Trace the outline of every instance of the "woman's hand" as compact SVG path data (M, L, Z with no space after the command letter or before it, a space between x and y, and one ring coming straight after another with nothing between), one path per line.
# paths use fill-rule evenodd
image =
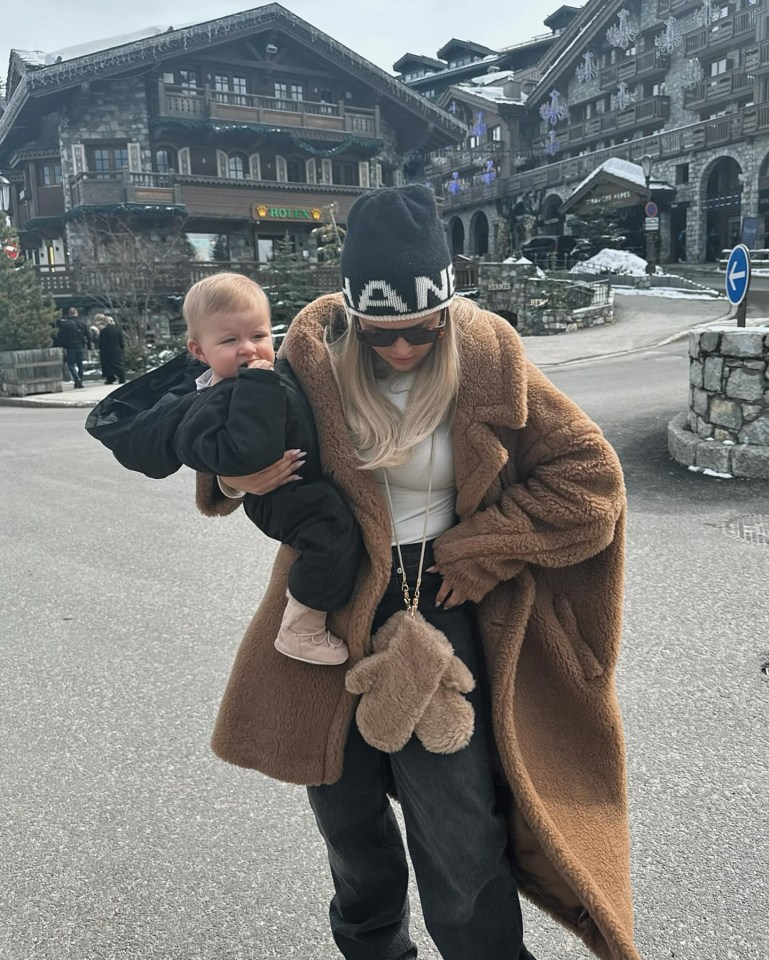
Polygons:
M222 481L228 486L236 490L258 495L265 495L283 485L298 481L302 478L294 472L304 466L306 453L295 449L286 451L281 459L263 470L247 476L231 477L221 477Z
M440 567L436 564L425 571L431 573L437 573L443 577L443 581L436 595L436 606L441 606L445 609L449 609L464 604L469 598L451 585L451 584L441 572Z

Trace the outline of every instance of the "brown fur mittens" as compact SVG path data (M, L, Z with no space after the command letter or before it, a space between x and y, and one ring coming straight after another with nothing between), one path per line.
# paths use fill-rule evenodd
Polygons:
M346 675L346 688L350 693L362 695L355 717L361 734L370 745L385 752L396 752L405 746L414 732L426 749L436 753L453 753L465 747L471 738L474 727L474 710L463 694L474 689L474 680L468 668L454 655L453 648L444 634L432 626L418 613L413 617L404 610L389 619L372 638L372 654L355 665Z

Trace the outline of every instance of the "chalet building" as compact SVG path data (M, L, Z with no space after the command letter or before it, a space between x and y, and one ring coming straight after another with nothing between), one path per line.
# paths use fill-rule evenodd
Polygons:
M278 243L287 233L312 266L317 257L311 231L332 217L343 226L351 204L366 188L403 183L403 157L415 151L436 151L464 138L462 122L276 3L182 29L174 29L50 57L13 50L11 55L6 100L0 120L0 169L13 185L12 215L26 253L38 264L42 280L59 302L87 304L89 290L81 272L72 267L89 258L110 273L110 224L127 224L159 252L180 224L191 264L185 275L168 282L176 295L208 269L229 267L254 273L270 263Z
M518 103L497 85L495 111L487 110L480 142L471 126L458 154L477 150L471 179L456 163L440 177L433 162L448 154L445 150L433 154L427 166L441 196L451 237L465 237L463 253L477 255L498 256L515 236L568 232L570 217L600 205L613 207L627 224L629 234L642 238L645 202L652 200L659 209L659 248L663 260L713 261L723 248L745 239L752 246L769 245L769 1L757 0L589 0L553 40L533 69L515 71L511 79L522 84ZM476 63L476 76L441 92L434 102L449 109L452 100L478 112L478 81L488 77L484 59ZM488 156L493 154L497 176L479 188L472 177L482 176ZM653 161L648 189L640 165L645 155ZM504 146L493 147L490 131Z

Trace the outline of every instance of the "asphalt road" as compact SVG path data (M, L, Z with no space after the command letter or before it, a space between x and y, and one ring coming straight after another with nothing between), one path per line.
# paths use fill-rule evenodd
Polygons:
M238 640L266 581L274 547L238 516L211 522L193 511L191 474L185 472L160 483L127 473L81 429L86 410L0 408L0 620L2 663L0 670L0 957L4 960L265 960L271 958L334 959L325 915L331 890L324 856L302 790L223 764L207 749L211 726ZM602 425L624 461L630 501L625 644L618 679L627 737L638 943L645 960L765 960L769 952L767 927L766 812L769 789L769 681L760 668L769 658L769 549L728 536L725 527L737 516L769 516L769 483L718 480L691 473L668 459L665 424L686 405L686 341L613 359L556 367L545 371ZM538 960L587 960L589 953L534 908L526 907L527 941ZM422 958L438 958L415 917Z

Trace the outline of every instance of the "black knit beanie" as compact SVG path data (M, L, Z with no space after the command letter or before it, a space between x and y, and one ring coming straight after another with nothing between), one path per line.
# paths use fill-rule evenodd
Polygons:
M359 316L379 321L396 321L421 317L447 306L454 298L454 272L442 222L438 216L434 195L430 189L420 184L399 188L381 188L362 195L353 204L348 215L341 264L342 285L345 302L350 312Z

